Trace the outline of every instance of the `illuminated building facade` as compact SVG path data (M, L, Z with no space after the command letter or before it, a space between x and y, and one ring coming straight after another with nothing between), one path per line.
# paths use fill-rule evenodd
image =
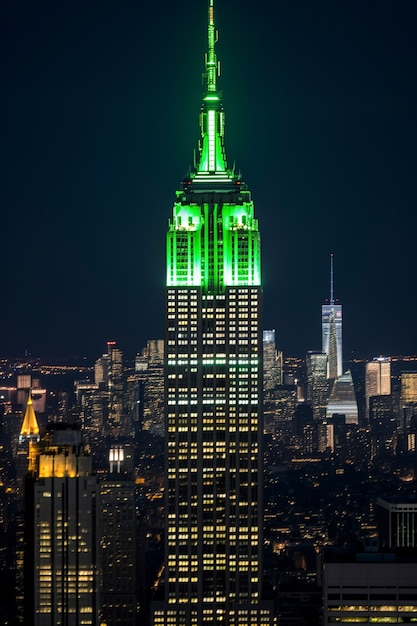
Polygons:
M40 431L35 412L33 406L33 402L31 392L29 391L26 410L19 437L19 444L23 444L27 442L33 441L35 442L39 441L40 435Z
M272 434L275 430L278 416L282 417L282 409L289 394L284 394L281 387L282 383L283 356L281 351L277 353L275 341L275 330L263 330L263 401L264 431Z
M391 363L389 358L383 357L375 357L373 361L365 363L365 394L367 418L369 421L369 399L374 396L385 395L391 395Z
M324 419L326 416L327 394L328 389L327 374L327 365L328 359L326 353L318 351L309 351L306 356L307 388L307 400L311 403L314 419Z
M80 430L74 426L50 425L38 444L31 444L29 459L29 476L26 482L25 534L26 538L25 567L25 623L37 626L73 626L84 625L98 626L99 620L99 492L96 477L92 475L91 458L84 450Z
M87 384L83 381L77 381L76 386L77 403L81 409L81 419L84 427L88 429L93 435L97 433L110 434L117 436L129 436L132 430L130 420L126 416L124 403L125 381L123 358L123 353L117 346L115 341L107 341L107 352L97 359L94 366L94 384Z
M405 407L409 404L417 404L417 372L401 372L401 407Z
M15 584L16 588L17 612L17 622L22 624L23 620L24 604L25 600L24 577L24 511L23 500L20 496L24 494L24 485L28 467L28 453L30 444L38 442L40 438L40 431L33 404L31 393L29 388L25 413L19 435L17 446L15 450L14 461L16 473L16 481L17 493L19 494L19 512L16 539L16 577Z
M341 549L338 554L336 550L325 556L323 571L324 626L337 623L367 623L411 623L417 620L417 596L416 561L411 557L401 557L390 552L372 553L350 553Z
M214 0L209 0L208 51L206 58L206 87L200 115L201 137L198 163L177 193L167 236L167 316L165 362L166 418L165 548L164 601L153 607L153 624L201 625L218 623L255 625L270 624L270 611L261 603L262 508L261 495L262 473L262 298L259 231L250 192L239 176L227 166L224 145L224 114L220 94L216 85L218 66L215 50Z
M154 434L160 435L164 435L164 342L161 338L156 340L148 340L146 348L142 349L142 354L136 358L136 371L142 371L144 382L143 405L143 429L149 431Z
M335 303L334 294L334 282L333 259L333 253L331 259L330 292L330 298L328 303L322 305L322 351L326 353L328 358L327 371L327 379L335 379L343 374L342 345L342 305Z
M119 434L124 434L122 421L123 419L123 400L124 382L123 359L123 354L121 350L116 347L116 342L112 341L107 341L108 355L108 380L109 402L109 419L110 425L114 427Z
M264 387L264 392L267 393L275 390L277 386L282 385L283 361L283 356L282 351L277 352L275 338L275 330L265 330L263 333L263 365Z
M351 371L347 370L342 376L335 380L328 400L326 412L326 417L331 418L333 414L345 415L346 420L346 424L358 424L358 409Z

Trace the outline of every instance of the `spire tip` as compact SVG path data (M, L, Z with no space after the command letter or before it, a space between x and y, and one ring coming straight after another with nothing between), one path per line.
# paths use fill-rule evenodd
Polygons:
M331 253L330 258L331 263L329 264L331 265L330 270L330 304L333 305L334 303L334 255L335 254Z

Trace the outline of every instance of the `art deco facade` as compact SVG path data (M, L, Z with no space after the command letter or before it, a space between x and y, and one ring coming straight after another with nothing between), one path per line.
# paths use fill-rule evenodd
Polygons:
M218 67L215 51L214 0L209 0L208 51L206 62L207 83L201 110L201 139L198 163L177 194L167 236L166 387L166 487L165 491L166 535L165 595L163 603L153 611L154 624L269 624L269 612L261 603L262 506L261 497L262 469L262 293L260 267L260 237L250 192L239 176L227 167L224 145L224 112L216 83Z
M38 444L31 444L29 460L29 476L26 483L26 521L25 525L26 541L25 564L25 623L37 626L76 626L80 625L95 626L99 625L99 509L98 502L99 492L96 478L91 472L91 457L84 452L80 431L75 428L55 425L49 428Z

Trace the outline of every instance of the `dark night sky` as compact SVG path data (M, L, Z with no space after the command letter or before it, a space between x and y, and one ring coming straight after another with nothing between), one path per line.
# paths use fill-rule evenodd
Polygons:
M101 354L107 339L114 338L132 356L148 339L163 336L164 235L175 190L190 164L198 138L198 118L202 89L203 54L206 48L206 0L113 0L27 0L1 3L1 215L1 292L0 355L21 355L25 348L38 355ZM226 121L226 147L230 165L235 161L252 191L262 235L265 312L264 327L277 330L277 343L286 355L300 355L321 345L320 306L329 293L329 254L335 252L335 294L344 306L344 356L417 354L416 273L416 178L417 112L416 49L417 1L408 0L217 0L216 10Z

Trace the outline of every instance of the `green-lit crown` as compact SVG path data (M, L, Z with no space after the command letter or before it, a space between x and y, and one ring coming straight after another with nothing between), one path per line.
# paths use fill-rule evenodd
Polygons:
M183 182L183 189L177 192L177 200L174 204L173 218L170 222L167 237L167 286L202 286L206 291L216 292L228 286L248 286L261 284L260 261L260 240L257 221L254 217L254 208L250 193L233 171L228 169L224 145L224 114L220 93L217 89L217 78L219 74L219 66L215 51L215 44L218 38L214 20L214 0L209 0L208 29L208 50L205 61L206 90L203 99L200 118L201 139L196 167Z

